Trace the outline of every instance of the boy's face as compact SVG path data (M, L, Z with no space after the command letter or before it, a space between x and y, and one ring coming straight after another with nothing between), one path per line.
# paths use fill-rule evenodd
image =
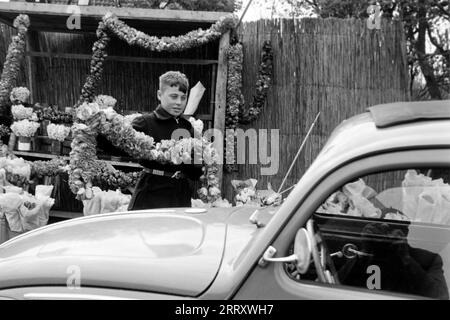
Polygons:
M157 95L162 107L170 114L175 117L179 116L183 113L186 106L187 100L187 94L180 91L178 86L164 86L160 91L159 89Z

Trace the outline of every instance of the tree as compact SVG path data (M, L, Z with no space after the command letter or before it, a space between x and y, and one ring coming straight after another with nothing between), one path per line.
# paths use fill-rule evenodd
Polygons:
M411 78L411 87L416 77L422 76L426 82L420 96L435 99L441 99L450 93L450 40L449 36L450 22L450 1L446 0L381 0L377 2L370 0L278 0L281 2L288 3L291 11L297 16L302 16L297 13L300 9L304 10L304 6L309 6L322 18L332 17L343 18L360 18L365 20L368 16L367 9L369 5L378 3L381 7L384 17L390 19L399 19L403 21L407 48L408 60Z
M147 0L147 6L149 3L151 8L181 10L209 11L217 11L232 12L239 8L240 0Z

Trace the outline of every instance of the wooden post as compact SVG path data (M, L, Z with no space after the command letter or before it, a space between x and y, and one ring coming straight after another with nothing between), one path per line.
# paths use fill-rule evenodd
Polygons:
M36 94L35 89L35 75L36 69L35 62L35 58L27 54L26 53L27 69L27 74L28 88L30 91L30 103L33 104L35 100L34 99L34 95ZM26 38L27 45L26 46L26 52L30 52L33 51L38 50L39 46L39 42L38 33L35 31L28 31Z
M219 180L219 185L223 189L222 185L223 177L224 149L225 126L226 104L227 71L227 58L226 51L229 45L230 36L230 32L226 32L220 39L219 47L218 60L217 77L215 95L214 128L218 130L222 133L222 139L214 139L213 145L218 152L220 161L223 164L219 166L218 178Z

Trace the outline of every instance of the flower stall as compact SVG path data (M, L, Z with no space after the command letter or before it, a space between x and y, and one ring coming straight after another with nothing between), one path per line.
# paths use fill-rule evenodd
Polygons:
M126 114L114 108L119 99L121 108L126 107L126 102L112 94L107 96L98 91L101 81L105 61L130 61L134 63L157 65L175 65L175 67L204 69L203 75L194 77L207 85L208 90L201 111L196 117L206 122L205 127L214 127L224 130L225 120L227 59L226 50L229 40L229 30L236 21L226 13L178 11L108 7L109 14L105 15L105 7L80 7L83 26L77 32L85 34L96 32L98 37L93 46L93 55L77 53L60 53L53 51L41 51L42 32L72 33L67 27L68 5L18 2L13 5L0 3L0 19L19 29L19 35L13 39L11 54L15 54L14 58L5 60L12 65L5 64L4 73L10 71L0 88L9 96L2 105L10 104L13 120L11 126L5 126L5 134L11 131L10 147L15 155L36 164L35 177L49 181L47 174L54 178L61 174L65 177L54 183L57 189L65 188L65 194L70 189L81 200L94 200L101 190L114 190L135 184L140 168L136 161L144 152L152 160L176 162L186 157L185 147L192 144L204 158L206 175L202 185L199 189L199 196L205 201L213 201L220 197L220 183L222 167L218 165L218 155L214 150L222 150L224 142L218 140L203 147L203 141L187 140L174 144L170 143L154 145L151 137L142 137L131 128L131 120L136 111L151 111L147 110L132 110ZM40 62L47 59L90 60L90 73L81 89L81 94L78 99L65 102L64 106L77 108L68 111L53 107L54 97L44 94L37 69L41 69ZM113 146L122 148L131 156L125 161L120 158L97 158L96 135L109 137ZM159 52L160 56L122 56L107 53L114 50L116 38L131 46L137 45L145 50ZM26 60L27 81L19 88L15 82L21 58ZM197 57L193 50L208 43L210 54ZM187 51L192 50L187 57L175 56L167 58L167 53ZM55 172L45 172L45 164L54 161ZM71 153L63 155L64 142L69 140ZM143 31L149 31L163 37L148 35ZM179 154L179 158L167 157L168 154ZM121 139L122 134L129 138L126 142ZM66 165L61 164L56 161L65 161ZM92 143L88 144L81 142L87 140ZM168 30L174 34L164 34ZM66 91L73 87L68 85Z
M9 150L2 153L5 159L25 158L31 169L31 174L22 178L28 192L40 183L55 186L51 196L56 200L51 215L67 218L98 213L122 210L130 200L129 192L136 183L141 167L136 161L143 159L176 164L197 157L203 162L203 174L200 185L196 184L198 199L192 202L193 206L231 206L222 194L222 164L235 156L235 135L209 141L201 135L205 129L214 128L224 132L255 120L264 104L271 80L272 54L270 43L266 42L263 47L254 100L246 109L242 96L242 46L232 34L237 22L237 16L223 12L201 12L124 8L93 6L79 6L77 14L82 16L82 28L68 28L68 19L72 17L69 6L59 4L15 2L14 5L0 3L0 19L20 31L13 38L6 58L0 85L0 107L6 115L7 105L11 106L11 124L0 128L1 137L10 135ZM200 99L198 111L190 121L198 135L176 141L168 140L155 144L153 138L135 131L131 125L133 118L151 110L143 101L156 101L156 96L141 96L156 91L157 82L155 76L150 83L147 74L159 74L170 69L181 69L203 89L207 88L205 97ZM236 189L235 203L241 205L259 205L263 197L253 192L254 185ZM62 52L48 39L53 37L76 45L67 46L74 52ZM26 59L26 83L17 84L20 63ZM86 67L59 72L73 64L89 62L87 78ZM53 70L59 67L58 71L43 77L43 73L36 70ZM123 74L130 72L132 80L124 81ZM88 52L79 51L83 40ZM228 164L225 169L232 172L236 167ZM58 38L54 35L67 35L74 38ZM115 64L128 63L126 67L120 65L114 70ZM128 90L122 90L122 85L129 85ZM111 79L120 76L116 84ZM77 39L73 32L81 33Z

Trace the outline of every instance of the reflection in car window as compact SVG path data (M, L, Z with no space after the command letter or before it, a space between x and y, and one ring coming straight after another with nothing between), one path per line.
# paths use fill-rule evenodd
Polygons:
M450 169L412 169L386 172L369 175L347 183L330 195L313 216L315 228L331 257L333 268L339 284L361 288L417 295L424 297L440 299L449 299L450 259L450 187L449 183Z

